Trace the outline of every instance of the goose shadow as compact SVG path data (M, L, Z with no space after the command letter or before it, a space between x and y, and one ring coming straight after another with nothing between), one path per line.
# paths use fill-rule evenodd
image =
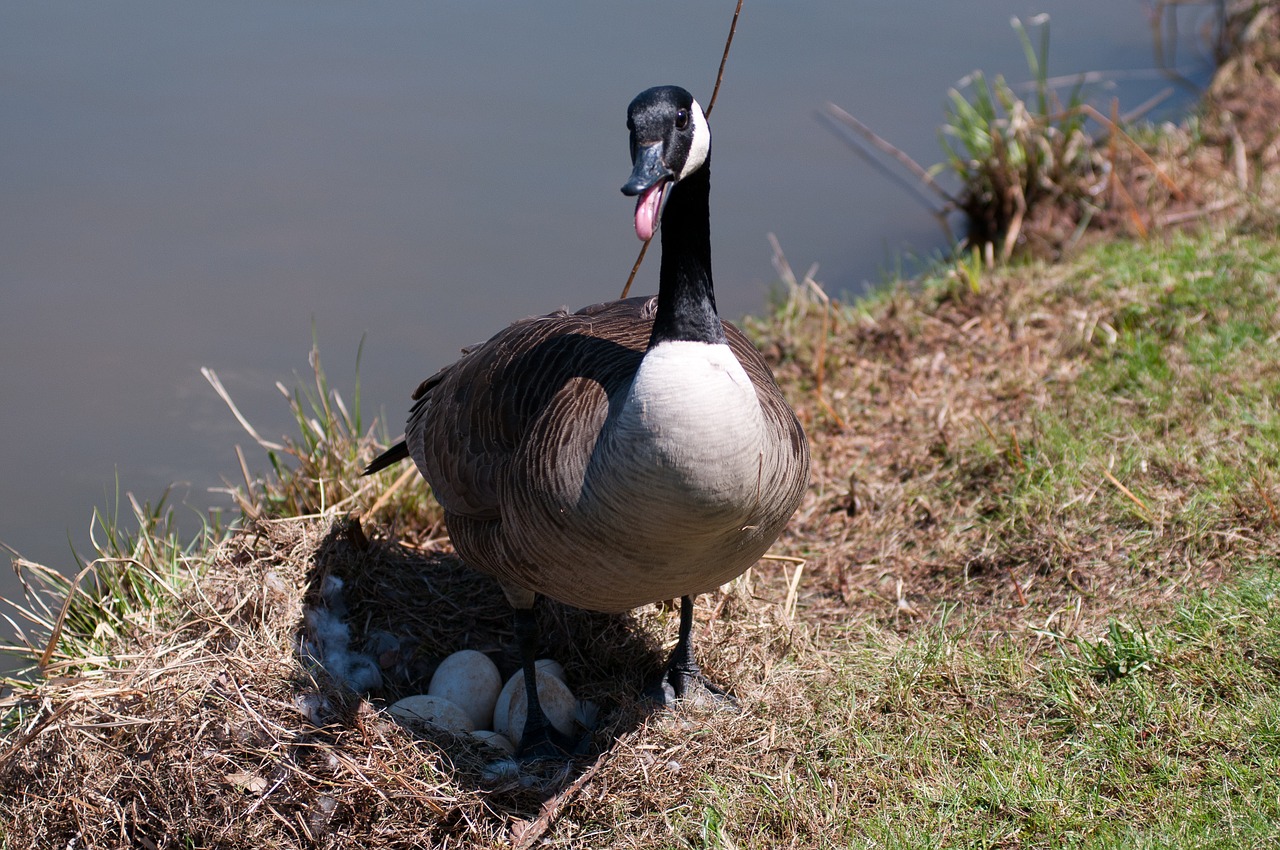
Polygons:
M337 521L311 555L304 591L304 616L298 626L300 675L295 683L300 703L316 698L317 684L328 696L310 718L317 727L349 732L368 722L366 702L388 726L396 723L386 708L403 697L426 693L432 674L446 656L463 649L479 650L495 662L504 682L520 668L512 611L496 581L472 569L446 548L420 550L377 536L369 539L357 519ZM562 663L575 698L596 709L591 727L582 732L580 752L571 762L523 765L516 774L509 759L469 736L423 726L404 728L405 738L440 753L439 768L465 789L485 793L497 809L518 817L536 816L539 806L587 770L623 736L638 727L653 710L643 696L642 685L663 670L666 658L656 638L640 628L631 614L595 614L540 597L536 609L540 632L539 655ZM346 640L342 647L334 647L336 633Z

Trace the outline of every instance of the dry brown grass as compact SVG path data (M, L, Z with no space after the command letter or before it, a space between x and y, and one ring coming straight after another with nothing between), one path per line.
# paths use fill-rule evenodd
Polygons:
M161 627L121 637L118 667L53 678L16 702L26 709L26 720L0 753L0 778L7 803L5 839L35 846L62 845L75 836L87 846L340 846L350 839L382 846L482 846L518 835L585 767L556 766L506 782L484 778L492 756L475 744L443 733L416 737L298 658L305 631L304 609L328 574L347 578L346 600L360 636L386 631L400 638L381 658L388 700L420 690L436 660L462 645L493 652L514 672L509 611L496 585L462 566L447 550L368 540L351 521L330 518L261 521L223 544ZM608 706L596 738L603 753L576 805L610 796L647 774L653 794L678 794L682 779L710 767L721 750L688 739L682 718L662 718L648 731L636 670L658 670L665 656L651 636L668 616L654 609L635 618L597 615L549 605L542 608L543 625L579 696ZM765 669L776 662L792 632L776 615L742 617L728 605L720 613L734 624L701 627L727 636L708 657L711 670ZM731 741L761 721L747 714L710 727L705 734ZM751 687L744 697L762 699L764 692Z

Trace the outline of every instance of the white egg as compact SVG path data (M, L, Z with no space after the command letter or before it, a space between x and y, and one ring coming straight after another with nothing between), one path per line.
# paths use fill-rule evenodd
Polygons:
M575 717L577 702L569 688L563 682L547 673L541 673L536 677L539 701L547 718L553 727L565 735L572 735L575 730ZM517 743L522 740L527 713L527 693L521 676L520 686L513 689L503 729L499 727L495 717L495 728Z
M494 662L486 655L475 650L463 650L452 654L442 661L433 675L428 688L428 694L445 698L466 711L473 724L473 728L487 728L493 716L494 706L502 686L500 674Z
M475 727L469 715L465 710L446 699L435 695L421 694L403 698L390 706L388 711L399 720L404 721L427 723L452 732L465 733L472 732Z
M488 730L476 730L471 733L471 737L488 747L509 755L514 753L515 747L513 743L505 736L496 732Z
M563 667L558 661L548 658L538 659L535 663L535 667L537 671L548 674L562 682L567 684L567 680L565 671Z
M510 678L502 688L495 702L492 715L492 722L489 727L500 732L499 724L505 724L510 705L511 696L517 688L524 689L524 679L523 670L519 670ZM541 675L549 675L562 682L566 681L564 669L560 663L552 659L537 659L534 666L540 679Z

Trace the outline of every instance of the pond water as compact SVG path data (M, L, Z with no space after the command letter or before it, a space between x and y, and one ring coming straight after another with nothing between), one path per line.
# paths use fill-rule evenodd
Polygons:
M364 409L385 415L396 434L417 381L516 317L617 297L639 245L632 231L632 202L618 192L629 172L624 114L631 96L652 84L681 83L707 104L733 3L500 2L146 2L0 3L0 540L27 558L71 570L71 547L87 553L91 512L126 491L154 501L172 483L183 527L197 529L201 512L230 500L209 489L238 476L234 446L244 445L252 469L267 463L199 373L211 366L260 432L271 439L294 431L275 384L304 374L314 327L331 380L351 399L359 344ZM1172 83L1155 72L1148 4L1137 0L976 0L964 3L747 0L714 113L713 236L718 300L728 318L761 309L774 279L766 233L774 233L797 269L816 262L828 292L853 292L942 245L941 231L921 205L850 151L815 115L827 100L844 107L926 166L941 159L936 133L949 87L975 68L1024 81L1028 70L1009 17L1051 14L1050 74L1105 71L1095 99L1131 109ZM1186 12L1178 68L1202 84L1212 69L1195 36L1203 9ZM650 257L635 286L639 294L656 288L656 257ZM1192 97L1180 88L1160 109L1174 116ZM6 569L0 595L16 588Z

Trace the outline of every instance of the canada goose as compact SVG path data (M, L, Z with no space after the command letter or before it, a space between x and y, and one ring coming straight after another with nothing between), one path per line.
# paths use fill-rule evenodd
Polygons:
M693 597L740 575L764 554L794 512L808 483L809 453L805 434L759 353L737 328L721 321L716 311L710 259L709 190L710 131L702 109L685 89L663 85L640 93L627 109L633 172L621 191L636 198L635 230L646 241L661 224L662 252L659 295L625 299L518 321L423 382L416 390L404 440L371 462L366 475L411 456L442 506L455 549L469 565L497 578L514 609L530 710L520 749L537 754L551 753L558 742L538 703L533 672L537 638L532 608L537 593L592 611L614 612L681 597L680 635L660 687L667 699L680 699L695 683L723 695L702 676L691 649Z

